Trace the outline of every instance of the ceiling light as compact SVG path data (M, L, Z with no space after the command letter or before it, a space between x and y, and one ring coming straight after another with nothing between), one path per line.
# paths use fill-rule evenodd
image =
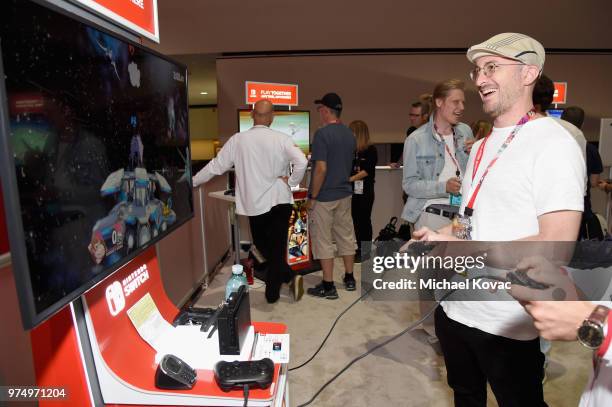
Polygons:
M200 92L201 95L206 95L209 93L207 92Z

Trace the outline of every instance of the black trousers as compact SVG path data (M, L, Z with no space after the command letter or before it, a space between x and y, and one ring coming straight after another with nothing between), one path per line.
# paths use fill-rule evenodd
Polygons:
M592 211L585 211L582 215L579 236L578 240L590 240L595 239L600 241L604 239L604 235L601 226L597 217Z
M280 204L271 208L269 212L256 216L250 216L249 221L253 242L257 248L266 259L268 267L266 277L266 286L265 295L268 302L273 302L278 301L281 284L290 282L294 275L287 263L287 247L289 220L292 209L292 204Z
M486 385L488 381L500 407L545 407L542 384L544 369L544 355L540 352L539 338L527 341L521 341L490 334L464 325L448 318L440 305L435 311L435 329L443 352L447 370L448 385L454 390L455 407L486 407L487 391Z
M374 200L374 191L373 190L364 190L364 194L353 194L352 197L351 210L358 249L358 253L361 253L363 248L363 253L369 252L370 246L362 248L362 242L371 242L373 235L371 216Z

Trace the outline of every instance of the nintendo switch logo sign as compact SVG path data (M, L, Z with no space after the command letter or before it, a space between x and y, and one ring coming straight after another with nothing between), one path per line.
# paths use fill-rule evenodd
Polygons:
M127 298L149 279L149 273L146 264L141 266L122 280L121 282L115 281L106 288L106 298L109 311L113 317L118 315L125 307Z
M125 307L126 302L121 283L116 281L106 288L106 298L109 309L112 316L118 315Z

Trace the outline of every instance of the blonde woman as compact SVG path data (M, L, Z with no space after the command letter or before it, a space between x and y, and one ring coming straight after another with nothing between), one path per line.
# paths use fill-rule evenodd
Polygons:
M492 129L492 123L486 120L481 119L474 122L471 126L475 141L479 140L489 135Z
M465 152L469 154L474 143L479 140L488 136L491 131L492 127L492 123L485 120L478 120L473 123L471 127L474 138L465 140L465 149L464 147Z
M374 199L375 168L377 163L377 152L375 147L370 144L369 130L367 124L359 119L350 123L349 127L353 132L356 139L357 149L355 153L355 157L352 174L349 179L353 185L352 206L352 213L353 221L358 248L356 253L355 260L358 263L369 258L373 234L372 227L371 216Z

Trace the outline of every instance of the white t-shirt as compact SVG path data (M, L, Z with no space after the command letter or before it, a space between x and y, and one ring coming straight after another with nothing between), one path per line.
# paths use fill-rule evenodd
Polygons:
M221 175L235 165L236 183L236 210L239 215L256 216L266 213L274 206L285 203L293 203L293 197L289 186L294 186L299 184L304 175L307 165L306 157L289 136L264 126L258 125L246 131L235 134L226 142L218 155L193 177L194 186L207 182L216 175ZM290 162L294 164L293 172L288 181L289 187L280 177L288 176Z
M443 140L449 149L445 148L445 163L437 181L446 183L449 179L456 176L457 167L453 158L456 160L455 146L454 139L454 135L452 134L442 136L435 134L435 137L439 140ZM442 198L436 198L426 201L423 210L432 204L449 204L449 197L444 197Z
M597 378L593 380L594 375L592 371L584 391L580 400L579 407L603 407L612 405L612 389L610 385L612 382L612 347L610 347L602 359Z
M585 137L582 131L574 125L568 121L556 118L552 118L565 128L575 140L578 144L581 150L584 159L586 162L586 146L587 142ZM587 192L586 189L587 188L586 183L588 179L588 174L585 173L585 190L584 194L586 195Z
M490 170L481 187L474 205L472 239L483 241L510 241L539 234L538 216L558 210L583 211L583 196L586 168L579 146L566 130L551 118L539 118L526 123ZM535 339L538 335L531 318L517 301L445 301L442 305L448 317L463 324L493 334L519 340ZM472 177L475 156L483 140L476 142L471 150L462 187L463 202L460 209L462 213L484 171L515 126L494 129L487 142L479 168L473 182Z
M560 125L566 129L579 145L583 156L586 161L586 146L587 142L585 137L582 131L574 125L568 121L556 118L553 117L553 120L557 121Z

